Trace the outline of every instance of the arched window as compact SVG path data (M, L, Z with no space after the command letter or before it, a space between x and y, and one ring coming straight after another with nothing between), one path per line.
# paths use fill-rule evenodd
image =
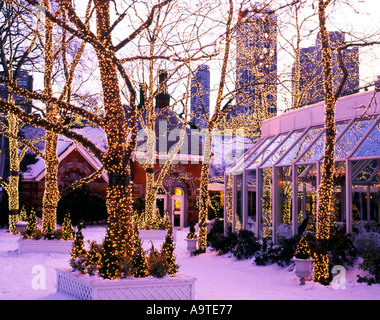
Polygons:
M182 189L178 187L177 187L173 189L172 194L172 207L173 213L172 211L173 219L173 227L176 228L183 228L184 226L184 193Z
M182 189L177 187L178 188L174 188L173 193L173 195L179 195L179 196L183 195L183 190Z

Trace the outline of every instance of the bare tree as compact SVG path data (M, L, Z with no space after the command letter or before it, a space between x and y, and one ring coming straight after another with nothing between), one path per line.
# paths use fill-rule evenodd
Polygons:
M2 2L0 5L1 19L2 23L0 27L0 60L2 69L1 76L13 82L21 81L22 77L24 81L28 81L28 76L26 73L25 67L30 64L32 54L35 49L35 45L37 38L36 34L32 28L21 29L23 24L28 23L33 19L33 14L22 8L15 7L7 3ZM23 152L19 153L19 131L24 125L15 113L9 112L4 115L4 121L0 120L1 133L8 138L9 160L10 171L8 183L0 177L0 185L4 188L8 195L9 221L9 231L15 232L14 225L19 209L19 184L20 164L24 157L29 147L35 150L33 143L29 143L23 140L24 147ZM13 91L3 86L2 91L3 98L11 105L24 105L30 108L30 103L26 99L13 94ZM5 157L5 150L1 150L3 158Z

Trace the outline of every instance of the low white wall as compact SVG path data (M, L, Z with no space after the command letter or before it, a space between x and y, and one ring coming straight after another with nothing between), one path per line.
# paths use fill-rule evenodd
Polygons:
M144 278L133 278L113 280L104 279L94 276L83 275L78 272L73 272L69 269L57 269L57 291L73 296L81 300L194 300L194 289L196 278L178 274L173 277L167 276L163 278L155 278L151 276Z

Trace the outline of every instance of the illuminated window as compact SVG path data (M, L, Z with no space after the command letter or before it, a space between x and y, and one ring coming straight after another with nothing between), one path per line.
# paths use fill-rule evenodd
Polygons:
M175 188L173 191L173 195L183 195L183 193L182 189L178 188Z

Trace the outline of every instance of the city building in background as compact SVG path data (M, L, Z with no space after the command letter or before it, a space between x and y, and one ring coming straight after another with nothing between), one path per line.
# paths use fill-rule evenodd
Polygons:
M277 114L277 88L276 84L277 76L277 17L275 13L268 8L262 8L256 3L251 10L240 11L239 16L239 23L241 23L237 31L236 38L236 88L238 92L236 99L237 106L230 114L230 116L237 116L242 114L246 116L255 115L259 124L264 120L272 117Z
M300 49L300 62L299 101L292 107L296 108L322 101L324 98L323 77L322 54L320 37L318 33L315 46ZM359 92L359 49L356 47L351 49L342 49L342 55L343 61L348 73L348 77L342 91L341 96L343 96ZM333 81L334 90L337 90L343 77L343 73L339 65L337 49L345 43L345 33L336 31L334 32L329 32L329 38L332 50L331 51L334 78ZM295 95L295 85L296 80L294 66L293 68L293 100Z
M191 82L191 106L190 110L191 114L191 121L197 128L201 130L206 128L210 110L210 73L209 66L203 65L196 71L195 76Z

